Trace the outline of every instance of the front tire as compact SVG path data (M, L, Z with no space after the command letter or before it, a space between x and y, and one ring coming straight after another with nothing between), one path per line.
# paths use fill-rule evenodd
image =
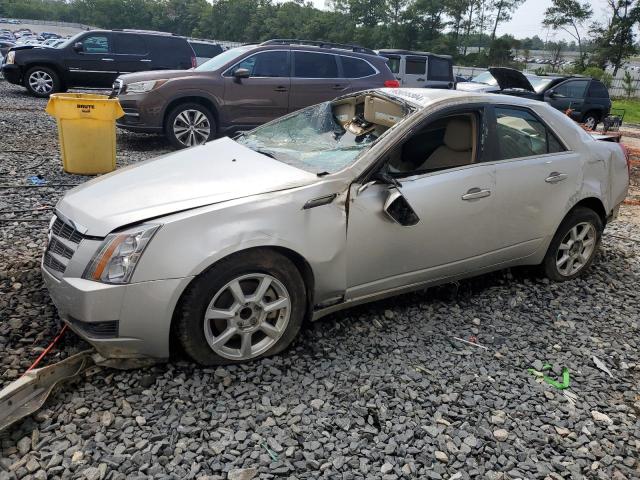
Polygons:
M177 310L176 329L177 336L185 352L197 363L207 366L245 362L279 353L295 339L301 327L306 309L306 296L303 279L295 265L286 257L278 253L264 250L252 250L221 260L192 283L184 295Z
M560 282L573 279L584 273L592 264L599 246L603 229L603 224L599 215L589 208L577 207L567 215L558 229L550 245L542 265L546 276L552 280Z
M171 144L175 147L180 149L194 146L201 145L214 138L216 133L216 123L213 113L206 107L197 103L185 103L179 105L172 109L166 119L165 126L165 133Z
M49 97L50 94L58 92L61 90L61 83L58 74L52 69L45 67L36 66L28 70L24 78L24 84L28 91L33 95L40 98L44 98Z

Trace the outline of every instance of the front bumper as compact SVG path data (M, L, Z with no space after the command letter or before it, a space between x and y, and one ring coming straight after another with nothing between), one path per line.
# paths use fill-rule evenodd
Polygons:
M79 278L55 278L43 265L41 268L44 281L61 318L76 333L94 346L104 358L146 358L165 359L169 357L169 344L171 321L176 304L182 292L192 278L171 279L136 283L125 285L110 285Z
M120 128L136 132L151 133L158 133L163 131L163 117L165 102L164 98L157 94L157 92L152 91L144 94L127 94L119 96L118 99L125 113L125 115L116 121L116 125Z
M2 64L2 72L6 80L12 84L21 85L22 79L22 70L19 65L13 64Z

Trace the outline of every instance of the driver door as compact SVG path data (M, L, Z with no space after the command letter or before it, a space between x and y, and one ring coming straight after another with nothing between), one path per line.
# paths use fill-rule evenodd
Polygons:
M492 254L498 247L495 240L498 223L494 206L496 181L494 165L483 163L483 147L479 133L484 129L484 107L459 115L454 112L428 125L394 150L385 161L391 173L401 184L398 189L380 181L363 190L359 184L352 185L347 236L347 299L353 299L409 285L438 280L482 269L493 263ZM404 226L391 219L384 208L390 192L399 192L420 220L415 225ZM468 131L450 126L450 121L459 117L474 118ZM471 139L460 141L465 135Z
M82 44L82 49L76 50L72 44L67 49L67 55L66 62L69 73L68 77L70 86L77 86L103 88L110 88L118 75L118 67L113 50L112 35L108 32L100 32L98 33L90 33L78 41Z

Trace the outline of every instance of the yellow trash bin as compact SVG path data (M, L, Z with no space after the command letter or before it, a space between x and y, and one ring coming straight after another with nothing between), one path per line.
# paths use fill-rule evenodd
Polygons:
M115 120L125 114L117 99L111 99L106 95L71 93L60 93L51 95L45 111L57 119L59 139L64 171L75 174L90 175L110 172L116 169L116 137Z

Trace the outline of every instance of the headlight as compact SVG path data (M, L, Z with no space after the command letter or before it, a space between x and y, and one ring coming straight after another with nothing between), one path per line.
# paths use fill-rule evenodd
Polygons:
M164 84L168 80L164 79L162 80L155 80L135 82L126 85L126 93L145 93L150 91Z
M129 282L137 264L148 243L160 226L147 224L128 232L111 234L106 237L101 246L85 270L83 278L105 283L122 284Z
M15 60L15 51L9 51L7 54L5 63L8 64L14 64Z

